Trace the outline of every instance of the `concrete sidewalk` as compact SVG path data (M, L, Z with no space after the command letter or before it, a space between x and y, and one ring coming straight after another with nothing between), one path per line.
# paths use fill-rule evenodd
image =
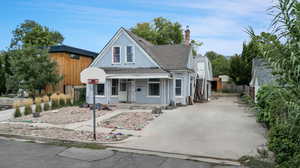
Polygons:
M192 105L194 106L181 107L174 110L168 111L152 122L142 131L141 137L134 137L126 141L126 143L113 145L114 147L118 147L136 149L156 151L185 154L232 160L237 160L244 155L255 155L258 146L266 143L265 134L265 129L260 126L256 121L255 114L248 112L245 107L238 103L238 97L221 97L208 103Z

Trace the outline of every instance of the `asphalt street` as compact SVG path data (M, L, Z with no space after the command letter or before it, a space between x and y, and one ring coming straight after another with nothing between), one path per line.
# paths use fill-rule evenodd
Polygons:
M217 165L208 163L185 160L149 155L131 153L111 151L105 150L106 151L78 148L68 148L66 147L41 144L0 139L0 168L239 168L239 166L233 166Z

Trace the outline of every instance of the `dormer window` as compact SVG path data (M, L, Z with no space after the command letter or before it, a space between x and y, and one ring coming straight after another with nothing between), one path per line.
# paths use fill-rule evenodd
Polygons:
M134 47L132 46L126 46L126 56L125 60L126 58L126 63L133 63L134 61Z
M112 63L115 64L119 64L120 62L120 47L119 46L115 46L114 48L113 46L112 53Z

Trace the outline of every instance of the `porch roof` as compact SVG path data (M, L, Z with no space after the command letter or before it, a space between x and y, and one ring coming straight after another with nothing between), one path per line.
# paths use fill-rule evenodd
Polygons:
M159 68L154 67L152 68L125 68L109 67L99 67L104 70L106 74L133 74L138 73L136 74L145 73L167 73L167 72Z
M158 68L113 68L110 67L106 68L100 68L104 70L107 75L107 78L110 79L140 79L159 78L170 78L170 73Z

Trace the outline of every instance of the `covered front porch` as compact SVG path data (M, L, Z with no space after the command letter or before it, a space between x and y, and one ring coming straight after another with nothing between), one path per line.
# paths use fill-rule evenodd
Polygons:
M96 102L104 104L114 104L118 105L123 104L163 104L167 105L171 103L171 101L175 101L175 95L173 92L173 78L171 78L169 74L146 74L142 75L108 75L104 84L98 84L96 88ZM92 104L92 85L87 85L87 102Z

